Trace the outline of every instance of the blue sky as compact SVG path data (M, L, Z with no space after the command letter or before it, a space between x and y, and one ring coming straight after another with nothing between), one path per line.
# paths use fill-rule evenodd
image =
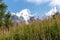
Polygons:
M50 10L51 10L52 6L55 4L57 7L59 12L60 10L60 4L59 0L4 0L4 1L8 7L8 11L15 12L20 12L22 10L27 8L28 9L31 11L31 14L36 14L37 17L41 17ZM54 2L55 1L57 2ZM51 5L50 6L50 4L51 4Z

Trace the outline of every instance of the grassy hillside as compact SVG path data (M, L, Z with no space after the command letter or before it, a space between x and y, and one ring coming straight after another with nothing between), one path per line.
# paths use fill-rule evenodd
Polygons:
M14 25L8 29L10 30L8 32L6 28L0 28L0 40L60 40L60 14L57 14L52 17L47 19L42 20L44 21L38 20L36 20L32 22L28 25L26 25L22 23L23 24Z

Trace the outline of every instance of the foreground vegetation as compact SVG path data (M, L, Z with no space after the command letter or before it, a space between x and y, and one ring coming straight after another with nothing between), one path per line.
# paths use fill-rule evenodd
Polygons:
M51 18L45 19L41 21L42 20L36 20L32 22L28 25L24 24L15 25L11 27L9 27L9 31L8 32L6 28L0 28L0 40L60 40L60 22L58 21L60 21L59 17L60 19L60 14L57 14L57 15Z

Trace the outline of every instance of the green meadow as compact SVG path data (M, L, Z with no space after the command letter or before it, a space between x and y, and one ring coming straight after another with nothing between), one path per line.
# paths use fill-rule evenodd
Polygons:
M29 25L24 24L20 24L16 25L16 24L10 27L9 26L9 31L6 27L0 28L0 40L60 40L60 14L56 14L58 15L54 15L53 17L47 19L41 20L36 20L28 24Z

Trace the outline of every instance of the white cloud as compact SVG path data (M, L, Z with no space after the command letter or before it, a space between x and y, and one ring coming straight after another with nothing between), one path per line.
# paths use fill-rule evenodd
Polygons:
M50 0L50 4L48 5L53 6L60 6L60 0Z
M51 6L55 6L55 5L59 6L60 4L60 0L27 0L27 2L29 2L40 5L40 4L44 3L49 2L50 7Z
M27 0L27 2L36 3L34 4L39 4L44 3L50 1L48 0Z

